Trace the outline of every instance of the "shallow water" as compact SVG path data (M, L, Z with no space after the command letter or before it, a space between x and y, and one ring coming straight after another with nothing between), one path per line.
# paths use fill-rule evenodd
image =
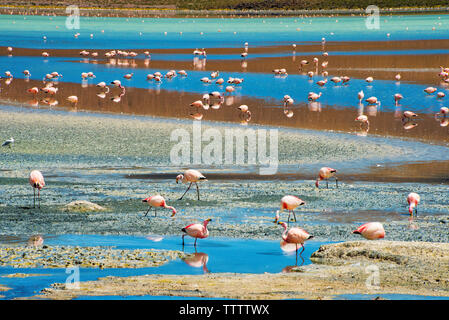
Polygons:
M243 42L249 42L250 46L257 46L277 44L285 42L299 44L310 41L320 42L323 36L329 41L360 41L368 39L373 40L412 40L445 38L449 30L448 15L431 15L381 16L379 29L367 29L365 17L325 17L303 18L292 17L272 18L240 18L236 19L206 18L120 18L80 17L80 29L69 29L65 27L66 17L0 15L0 35L4 44L19 47L48 48L103 48L113 46L118 49L129 48L170 48L215 47L219 46L234 47L243 46ZM77 32L81 34L77 39L73 35ZM45 35L48 41L41 39ZM392 35L387 39L387 32ZM95 35L91 39L90 34Z
M159 267L135 269L98 269L80 268L80 281L88 281L108 276L132 276L148 274L174 274L181 275L185 274L222 273L279 273L296 264L295 252L285 253L280 249L280 242L275 240L232 239L227 238L198 239L196 255L185 260L175 260ZM46 245L53 246L59 245L70 246L100 246L113 247L119 249L154 249L183 250L180 236L166 236L150 235L146 237L128 236L74 235L67 235L53 236L44 236ZM32 295L56 282L64 283L69 275L65 269L22 268L0 267L0 283L13 289L0 293L7 299ZM311 253L317 250L319 246L331 242L321 242L310 240L305 244L305 250L298 259L298 265L306 265L311 263L310 258ZM21 239L20 237L8 238L0 238L0 244L21 245L26 244L26 238ZM33 276L25 278L9 278L1 277L13 273L42 274L42 276ZM186 253L195 253L192 238L186 237L184 249Z

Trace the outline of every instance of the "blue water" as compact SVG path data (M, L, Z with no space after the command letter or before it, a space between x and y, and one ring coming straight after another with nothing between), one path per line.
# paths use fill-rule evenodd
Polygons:
M196 266L192 266L180 259L172 261L160 267L134 269L136 268L104 269L80 268L80 281L89 281L108 276L132 276L150 274L202 274L206 272L217 273L227 272L238 273L279 273L286 267L296 265L295 253L284 253L280 248L280 242L276 240L264 240L217 238L198 239L197 248L197 254L201 253L206 263L205 269L201 263ZM87 246L113 246L118 249L154 249L183 250L180 236L168 236L159 241L148 240L146 237L128 236L78 235L62 235L60 236L44 236L46 245ZM0 294L6 299L35 295L44 288L48 287L55 282L64 283L69 275L62 269L24 268L0 267L0 284L13 288ZM302 254L304 261L298 257L298 265L306 265L311 263L310 255L326 242L308 241ZM26 278L5 278L1 276L13 273L45 274L41 276L34 276ZM196 253L193 244L193 239L186 237L184 249L185 253ZM21 242L15 241L15 245Z
M379 297L390 300L449 300L449 297L435 296L423 296L419 295L399 294L344 294L342 295L336 296L336 300L371 300L377 297Z
M130 48L183 48L206 47L241 47L245 41L252 46L273 45L283 43L295 43L299 45L305 42L320 42L323 36L329 41L352 41L440 39L447 39L449 28L449 15L427 15L393 16L381 15L379 29L367 29L365 17L325 17L303 18L295 17L273 18L241 18L237 19L207 18L124 18L80 17L80 29L70 29L66 27L66 17L0 15L0 38L4 46L35 48L115 48L119 49ZM80 33L78 38L73 37L75 33ZM48 39L43 41L44 34ZM386 33L391 33L388 39Z
M315 82L323 78L319 76L314 77L312 82L306 75L292 74L285 78L279 78L269 74L241 72L223 72L219 75L226 80L229 76L245 78L243 84L237 87L233 95L269 99L273 99L273 104L281 106L281 99L286 94L290 94L296 103L307 102L307 95L308 91L322 92L323 96L318 100L323 106L327 105L337 107L358 107L357 91L364 90L365 98L376 96L382 103L378 111L395 111L393 95L400 92L404 97L401 101L402 108L423 113L435 113L444 105L444 99L437 99L436 94L428 95L422 91L428 86L404 81L399 82L383 80L376 80L369 85L362 79L350 79L349 86L335 85L329 81L325 87L319 87ZM164 73L169 70L153 69L137 69L98 64L87 64L79 63L82 59L76 58L52 57L45 59L41 57L26 57L18 56L8 57L2 56L0 60L0 70L9 70L16 78L23 78L22 72L26 67L31 73L31 79L42 80L45 74L56 70L64 76L58 81L81 83L81 72L94 72L96 78L87 82L93 85L101 81L109 83L113 80L120 79L125 87L148 88L160 88L171 91L190 92L201 94L217 90L223 92L225 86L219 86L215 84L204 84L199 80L203 77L209 77L211 72L203 71L188 71L188 78L176 77L170 80L164 79L160 85L146 79L146 74L158 71ZM125 73L134 73L133 79L128 80L122 78ZM445 88L438 89L449 94L449 90Z

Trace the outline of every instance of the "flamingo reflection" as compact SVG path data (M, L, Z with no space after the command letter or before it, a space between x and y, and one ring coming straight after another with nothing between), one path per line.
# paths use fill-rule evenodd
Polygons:
M190 254L186 257L182 259L185 263L191 267L198 268L202 268L204 273L208 273L210 272L207 267L207 265L209 258L208 254L201 252L196 252L196 246L195 248L195 253L191 254Z

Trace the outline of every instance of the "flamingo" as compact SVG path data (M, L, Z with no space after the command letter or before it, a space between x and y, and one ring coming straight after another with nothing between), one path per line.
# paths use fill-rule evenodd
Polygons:
M317 84L322 87L323 86L327 83L327 79L323 79L325 80L321 80L317 81Z
M195 183L197 190L197 194L198 200L200 200L199 189L197 182L201 180L206 180L206 177L198 171L193 169L189 169L184 172L184 174L181 174L176 177L176 182L177 184L180 180L182 183L190 183L189 186L183 195L177 200L181 200L190 188L193 182L194 183Z
M182 244L184 247L184 238L187 234L188 235L192 237L195 238L194 246L196 247L196 243L198 238L203 239L208 237L209 236L209 232L207 228L208 223L213 220L209 218L205 220L204 219L203 224L191 224L181 229L185 234L182 235Z
M438 92L437 95L438 99L439 97L440 99L445 97L445 93L443 92Z
M199 108L202 108L204 106L202 101L200 100L196 100L198 101L195 101L189 105L191 106Z
M396 107L398 105L400 101L403 97L400 93L396 93L394 96L395 103Z
M336 84L342 81L343 80L339 77L334 77L330 79L330 80Z
M402 120L405 121L406 119L409 120L413 118L416 118L417 116L417 114L411 111L410 111L407 110L403 112L402 116Z
M151 196L147 198L142 200L142 202L146 202L150 206L148 210L146 212L144 216L147 216L148 213L153 206L155 209L155 218L157 215L157 207L161 207L172 210L172 214L171 217L173 217L177 212L175 208L167 205L165 200L163 196L158 195L154 195L156 196Z
M381 102L376 98L378 97L373 97L375 96L371 97L370 97L365 100L367 102L368 102L369 105L373 105L378 104L380 107Z
M359 121L360 123L361 128L363 124L366 124L369 128L369 121L367 116L365 115L359 115L356 119L355 117L355 121Z
M39 90L37 87L33 87L28 89L27 88L27 92L28 92L34 95L35 96L38 94Z
M364 93L362 89L359 93L358 91L358 95L359 103L361 104L364 97Z
M38 190L38 206L40 209L40 191L45 185L44 177L43 176L41 172L37 170L33 170L30 174L29 178L29 182L32 187L33 187L34 193L33 203L33 207L35 207L35 200L36 196L35 192L37 188Z
M420 201L420 197L417 193L411 192L407 197L407 201L409 205L409 212L411 216L413 216L413 212L414 210L416 214L416 216L418 212L417 207Z
M449 113L449 108L447 107L441 107L439 112L435 114L435 118L438 118L440 115L445 118Z
M437 88L433 87L428 87L424 89L424 93L425 91L427 94L431 94L435 92L436 90L437 92Z
M319 181L324 180L326 180L327 187L328 189L328 181L331 177L335 176L336 184L337 189L338 187L338 179L335 175L337 171L338 170L328 167L322 167L319 172L319 174L315 184L318 189L319 187Z
M400 82L401 76L400 74L396 74L395 78L398 82L399 80Z
M290 214L293 213L294 220L296 223L296 216L294 212L294 210L298 207L306 204L304 201L299 198L295 196L289 195L285 195L281 200L281 209L276 212L275 221L275 222L279 221L280 214L284 209L289 211L288 219L288 223L290 220Z
M311 101L315 101L317 100L321 97L322 93L321 91L319 94L312 92L310 92L308 96L308 100Z
M232 86L227 86L225 89L226 92L230 94L235 91L235 88Z
M281 248L285 248L289 244L295 244L296 248L296 261L297 263L297 258L299 247L298 245L301 245L302 249L302 251L298 254L301 255L305 249L304 246L305 241L309 240L309 239L313 238L313 235L310 235L308 232L301 228L295 227L291 228L287 231L287 224L284 222L278 221L277 224L279 224L284 228L284 232L282 233Z
M130 79L133 77L133 73L129 73L131 74L126 74L125 73L124 78L129 80Z
M122 89L125 88L120 84L122 83L118 80L115 80L111 82L112 85L113 83L113 85Z
M372 240L380 239L385 237L385 231L382 224L378 222L370 222L362 225L352 232L353 233L362 235L365 239Z
M70 96L67 99L69 102L73 104L73 106L77 106L76 105L78 102L78 97L74 95Z

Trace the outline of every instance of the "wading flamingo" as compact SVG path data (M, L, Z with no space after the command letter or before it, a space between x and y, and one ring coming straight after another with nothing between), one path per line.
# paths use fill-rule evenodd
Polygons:
M378 222L370 222L362 225L352 232L353 233L362 235L365 239L372 240L380 239L385 237L385 231L382 224Z
M33 203L33 207L35 207L36 189L38 189L38 206L40 209L40 191L45 185L45 183L44 178L41 172L37 170L33 170L30 174L29 178L29 182L30 184L33 188L34 194Z
M284 232L282 233L281 248L284 248L288 246L288 244L295 244L296 248L296 263L297 265L297 260L299 245L301 245L302 249L299 255L301 255L305 249L304 246L305 241L309 240L310 239L314 237L308 233L303 229L297 227L293 227L288 230L287 229L287 224L284 222L278 221L277 224L279 224L284 228Z
M411 192L407 197L407 201L409 205L409 212L412 217L414 211L417 216L418 212L417 207L420 201L420 197L417 193Z
M319 181L324 180L326 180L327 189L328 187L328 181L331 177L335 176L336 186L338 189L338 179L335 175L337 171L338 170L328 167L322 167L319 172L319 174L315 184L318 189L319 187Z
M397 106L398 105L400 101L403 97L400 93L396 93L394 96L395 105Z
M177 184L180 180L182 183L190 183L189 186L183 195L177 200L181 200L188 191L192 185L192 183L195 183L197 190L197 194L198 200L200 200L199 189L197 182L201 180L206 180L206 177L198 171L193 169L189 169L184 172L184 174L181 174L176 177L176 182Z
M288 223L290 220L290 214L293 213L294 220L296 223L296 216L294 212L294 209L302 205L305 205L305 202L299 198L295 196L289 195L285 195L281 200L281 209L276 212L275 221L276 222L278 222L280 217L280 212L281 212L285 209L286 211L287 209L289 213L287 221Z
M203 221L203 224L191 224L181 229L185 234L182 235L182 244L184 247L184 238L187 234L188 235L194 238L195 238L194 246L196 247L196 243L198 238L203 239L208 237L209 236L209 232L207 228L208 223L213 220L209 218Z
M364 93L362 89L359 93L358 91L358 95L359 103L361 104L364 97Z
M156 217L157 215L157 207L161 207L172 210L172 214L171 217L173 217L177 212L175 208L167 205L165 200L162 196L158 195L154 195L156 196L151 196L147 198L142 200L142 202L146 202L150 206L148 210L146 212L144 216L148 216L147 215L151 208L154 208L155 210L154 216Z

